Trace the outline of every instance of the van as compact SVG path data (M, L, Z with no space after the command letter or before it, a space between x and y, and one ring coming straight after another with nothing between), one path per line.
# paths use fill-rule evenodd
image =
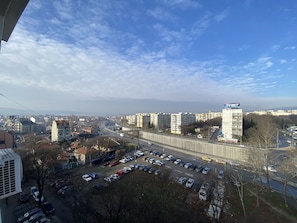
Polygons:
M209 199L210 192L211 188L211 186L208 182L204 182L201 186L198 195L199 193L199 198L200 200L204 200L205 201Z

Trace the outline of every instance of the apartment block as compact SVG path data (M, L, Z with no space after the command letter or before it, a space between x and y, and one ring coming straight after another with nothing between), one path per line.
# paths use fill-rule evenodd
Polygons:
M222 116L222 112L209 112L207 113L199 113L195 114L196 118L196 119L197 122L201 121L205 122L205 121L217 118L221 118Z
M171 114L171 133L176 134L182 134L182 126L185 126L196 122L196 118L195 114L191 113L185 113L179 112L181 113Z
M70 126L68 121L64 120L54 120L52 124L51 133L51 141L53 142L57 142L61 141L65 139L67 140L70 139L71 135Z
M150 123L150 115L148 114L136 114L136 126L139 128L146 128Z
M151 113L150 116L150 122L154 127L154 128L159 130L163 130L170 127L171 123L171 115L167 113Z
M222 130L223 138L228 139L234 139L242 136L243 132L243 117L242 110L239 103L228 103L224 105L224 109L222 111Z

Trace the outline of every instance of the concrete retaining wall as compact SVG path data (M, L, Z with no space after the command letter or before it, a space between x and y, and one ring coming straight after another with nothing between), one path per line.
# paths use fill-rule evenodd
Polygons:
M217 157L222 159L231 160L237 160L241 162L248 162L248 153L247 148L226 144L218 143L211 143L196 139L189 139L177 136L171 136L140 131L140 138L154 142L167 145L171 147L175 147L177 150L197 156L202 156Z

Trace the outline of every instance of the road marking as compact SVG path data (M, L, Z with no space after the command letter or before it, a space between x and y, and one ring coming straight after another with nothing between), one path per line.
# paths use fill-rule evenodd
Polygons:
M183 172L179 170L175 170L176 172L183 173Z
M172 169L172 167L170 166L166 166L168 165L164 166L167 168Z
M191 177L193 177L193 174L185 173L185 175L187 175Z

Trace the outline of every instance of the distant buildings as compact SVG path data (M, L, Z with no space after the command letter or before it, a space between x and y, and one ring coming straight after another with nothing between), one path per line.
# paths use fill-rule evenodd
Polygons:
M237 139L241 137L243 133L243 117L242 110L239 103L226 103L228 104L224 104L224 108L222 111L222 136L226 141L234 139L234 141L234 142L238 142L235 139Z
M195 114L191 113L183 113L182 112L175 114L171 114L171 133L176 134L182 134L182 126L185 126L196 122L196 119Z
M171 115L167 113L151 113L150 116L150 123L155 129L159 130L163 130L167 128L170 128L171 122Z
M65 120L53 120L51 131L51 141L54 142L59 142L65 139L67 140L70 139L71 136L71 132L69 122Z
M139 128L145 128L149 126L150 122L150 115L148 114L136 114L136 126Z
M205 122L205 121L217 118L221 118L222 116L222 112L209 112L207 113L197 113L195 114L196 118L197 123L198 122L200 121Z

